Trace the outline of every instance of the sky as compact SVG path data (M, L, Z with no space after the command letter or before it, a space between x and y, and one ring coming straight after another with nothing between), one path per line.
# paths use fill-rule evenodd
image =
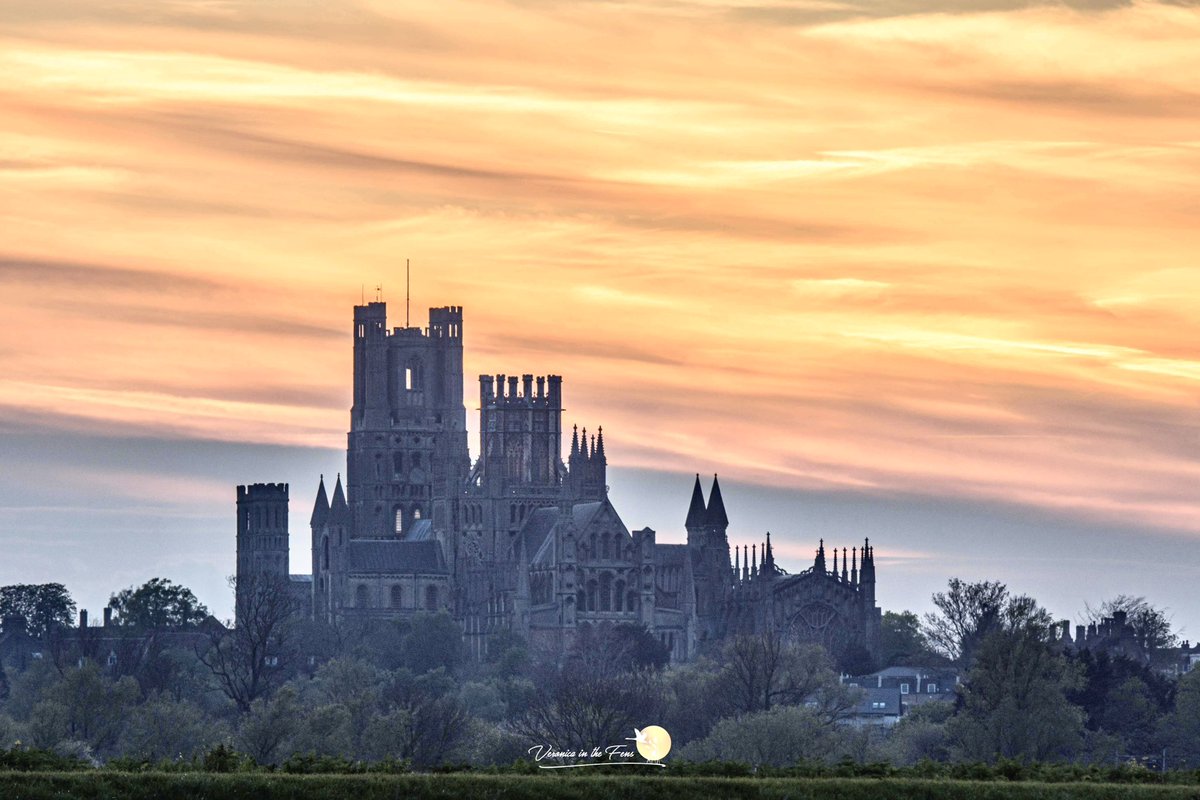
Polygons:
M292 486L293 571L307 569L306 523L318 475L342 471L350 401L351 307L381 288L394 324L403 324L405 259L411 259L414 326L431 306L464 305L468 400L478 373L563 374L567 424L604 425L613 500L629 528L655 527L661 541L679 541L694 473L720 473L734 544L758 543L770 529L778 560L793 573L809 566L818 539L849 548L869 535L876 546L880 605L924 612L949 577L1002 580L1069 620L1117 593L1140 595L1170 610L1185 635L1200 636L1200 269L1200 8L1187 3L888 0L676 0L394 3L381 0L10 0L0 5L0 516L0 583L62 581L95 616L111 593L159 575L187 584L221 617L231 610L235 484L285 480Z

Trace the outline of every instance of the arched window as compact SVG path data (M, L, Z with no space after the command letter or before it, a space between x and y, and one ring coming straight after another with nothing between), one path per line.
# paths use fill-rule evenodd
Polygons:
M587 610L586 599L586 594L582 588L578 590L576 600L577 611L582 612Z
M330 558L329 555L329 541L328 536L324 536L322 540L323 558L323 569L328 570Z
M619 612L625 610L624 596L625 594L625 582L622 580L617 580L614 585L614 610Z
M599 611L612 611L612 574L606 572L601 574L599 585Z
M422 362L416 358L412 358L407 363L405 370L405 391L420 391L423 387L423 369Z
M438 604L438 587L430 585L425 588L425 604L426 610L433 611L437 610Z
M637 612L639 608L638 596L636 591L629 591L627 595L627 609L632 612Z
M609 537L606 535L601 535L602 545L601 557L605 560L608 560L611 556Z
M412 519L415 521L421 519L422 517L421 509L418 507L414 507L412 515Z
M402 506L396 506L394 510L394 532L398 535L402 534L404 530L404 511Z
M590 580L587 585L587 603L589 610L596 610L600 609L598 598L598 586L596 580Z
M357 608L367 608L368 604L368 590L367 586L363 584L356 585L355 596L355 603Z
M403 454L398 452L393 454L393 470L395 478L403 475Z
M393 609L397 609L402 607L402 596L403 598L402 586L398 584L394 584L391 588L390 593L390 604Z

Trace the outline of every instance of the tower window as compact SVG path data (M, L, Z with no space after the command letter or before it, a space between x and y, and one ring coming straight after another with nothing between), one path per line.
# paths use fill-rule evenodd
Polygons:
M356 587L355 594L355 603L357 608L366 608L368 605L368 590L366 585L360 584Z
M398 535L402 533L404 529L403 514L403 508L398 506L394 512L394 532Z
M391 605L392 608L400 608L402 605L402 589L401 585L397 584L391 587L390 595Z
M431 585L426 587L425 594L425 601L426 609L430 611L434 611L437 609L438 597L438 590L436 586Z
M405 389L409 391L413 390L413 369L409 366L405 371Z

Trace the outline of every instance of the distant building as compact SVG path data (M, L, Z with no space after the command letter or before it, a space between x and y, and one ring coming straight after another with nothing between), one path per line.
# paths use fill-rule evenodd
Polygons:
M823 541L812 567L794 576L777 567L770 541L731 554L727 536L729 521L715 475L706 502L698 475L684 522L685 544L660 544L651 528L630 531L608 498L604 431L572 428L565 462L561 376L479 376L480 453L473 463L468 453L463 383L463 311L457 306L430 309L428 327L387 327L385 303L371 302L353 309L353 391L345 485L339 474L330 496L321 478L310 520L312 575L305 584L299 576L288 577L298 592L307 589L310 614L321 620L393 619L423 611L445 610L458 620L471 653L482 656L493 634L513 631L537 647L565 649L583 626L628 623L643 625L667 647L673 660L685 660L729 634L776 631L798 640L821 642L837 655L876 650L881 613L875 603L875 552L867 543L827 565ZM255 570L287 577L287 485L257 484L238 488L238 577Z

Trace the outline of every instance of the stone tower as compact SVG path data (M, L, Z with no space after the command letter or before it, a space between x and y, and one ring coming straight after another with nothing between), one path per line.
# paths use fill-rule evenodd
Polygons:
M695 609L697 620L697 637L702 641L717 638L724 634L724 612L729 591L734 578L727 535L728 520L718 480L715 474L707 503L704 499L700 481L697 474L685 523L689 560L695 590Z
M237 608L242 607L241 596L242 588L256 575L268 575L287 582L289 573L288 501L288 483L259 483L237 487L237 523L236 546Z
M388 331L385 302L372 302L354 308L354 383L347 460L347 493L353 521L352 529L354 538L401 538L419 521L432 519L434 530L446 531L456 526L457 499L469 468L463 394L463 319L461 307L430 308L428 328L398 327Z

